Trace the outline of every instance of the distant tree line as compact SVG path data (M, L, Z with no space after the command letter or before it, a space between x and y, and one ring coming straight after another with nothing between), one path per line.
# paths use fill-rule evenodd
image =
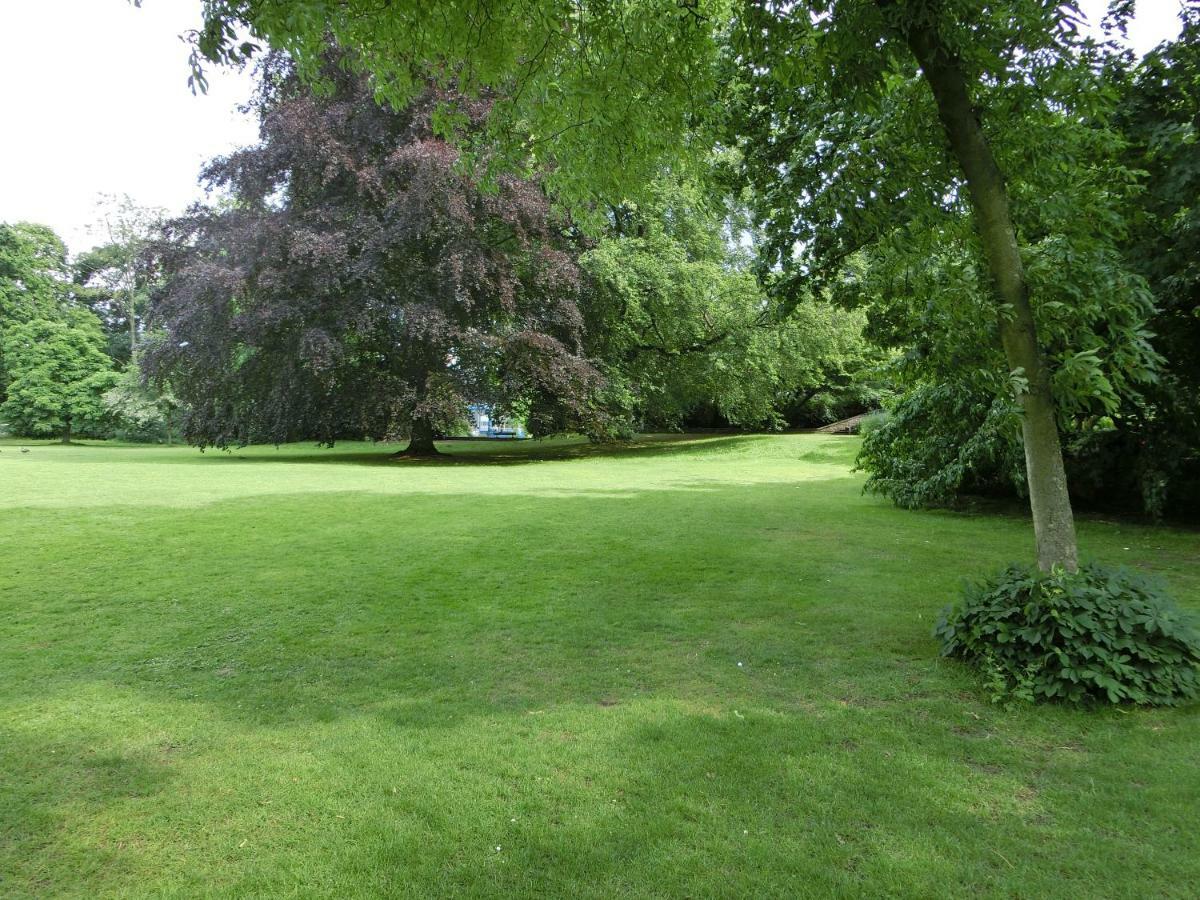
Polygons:
M153 275L146 253L146 242L158 223L158 215L123 198L108 198L100 211L106 221L101 244L71 260L64 242L48 227L29 223L0 224L0 428L12 434L35 437L56 437L67 443L74 437L172 441L175 435L176 404L168 389L150 388L136 364L138 348L146 337L145 317Z

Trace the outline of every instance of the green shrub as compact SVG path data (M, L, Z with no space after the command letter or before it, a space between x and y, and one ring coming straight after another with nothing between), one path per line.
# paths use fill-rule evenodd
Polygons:
M1200 635L1193 622L1164 592L1162 586L1124 568L1109 569L1092 564L1071 575L1063 572L1045 574L1014 565L985 582L968 587L962 602L946 607L933 633L941 642L942 656L962 658L982 668L995 699L1060 700L1075 703L1109 702L1168 706L1195 697L1200 687Z
M916 386L892 405L886 418L861 431L864 439L855 465L868 474L865 490L889 497L900 507L917 508L952 503L960 494L1010 492L1024 488L1024 459L1020 441L1018 410L1010 401L997 399L966 385L931 384Z

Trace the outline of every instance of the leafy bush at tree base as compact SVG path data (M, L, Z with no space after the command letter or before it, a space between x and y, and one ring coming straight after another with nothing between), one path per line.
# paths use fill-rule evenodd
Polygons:
M1193 620L1166 595L1161 585L1125 568L1109 569L1090 563L1074 574L1058 571L1048 574L1013 565L992 578L967 588L963 601L945 608L934 630L944 656L961 658L983 669L995 699L1058 700L1076 703L1104 702L1170 706L1195 697L1200 689L1200 637Z

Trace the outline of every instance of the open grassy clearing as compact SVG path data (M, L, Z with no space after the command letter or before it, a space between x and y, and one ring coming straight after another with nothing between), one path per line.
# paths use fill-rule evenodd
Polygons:
M815 436L650 439L633 449L598 454L576 444L444 445L457 459L398 463L373 446L257 448L227 454L168 448L0 443L0 896L442 896L1193 896L1200 881L1200 709L1084 713L1048 707L1007 711L988 704L969 673L937 658L929 627L962 579L1031 555L1030 527L1021 519L906 512L860 493L861 478L849 471L855 440ZM1194 532L1083 520L1082 555L1138 565L1166 576L1179 601L1200 608L1200 535Z

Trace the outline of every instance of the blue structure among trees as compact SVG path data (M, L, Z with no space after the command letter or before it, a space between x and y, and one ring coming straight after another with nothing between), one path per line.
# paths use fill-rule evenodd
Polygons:
M468 408L468 416L470 424L471 437L521 439L528 437L523 423L512 421L505 417L495 415L493 407L483 404L470 404Z

